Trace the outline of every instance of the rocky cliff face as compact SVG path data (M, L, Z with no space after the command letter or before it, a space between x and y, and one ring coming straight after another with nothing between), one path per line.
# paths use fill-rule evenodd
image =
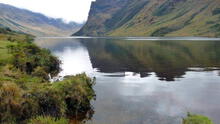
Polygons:
M220 37L220 0L96 0L96 2L93 2L90 11L88 20L84 27L78 32L74 35L99 36L201 36Z

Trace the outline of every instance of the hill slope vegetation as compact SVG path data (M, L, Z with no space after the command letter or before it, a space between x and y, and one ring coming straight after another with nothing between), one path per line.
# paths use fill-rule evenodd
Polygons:
M97 1L92 3L90 12L88 20L84 27L78 32L73 35L99 36L197 36L220 37L220 0L112 0L108 1L104 0L95 0Z

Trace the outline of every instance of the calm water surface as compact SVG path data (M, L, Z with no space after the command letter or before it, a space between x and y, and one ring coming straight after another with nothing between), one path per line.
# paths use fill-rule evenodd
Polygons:
M40 46L49 49L62 60L62 71L59 76L71 75L85 72L92 77L96 77L96 84L94 88L97 95L97 100L92 102L95 111L92 120L87 121L88 124L148 124L181 124L181 118L185 116L187 112L205 115L211 118L216 124L220 124L220 73L219 69L220 65L220 41L213 39L191 38L191 42L186 38L168 38L164 39L158 38L82 38L37 38L36 43Z

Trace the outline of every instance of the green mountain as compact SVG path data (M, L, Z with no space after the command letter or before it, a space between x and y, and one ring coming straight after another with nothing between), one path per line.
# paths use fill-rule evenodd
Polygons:
M0 3L0 26L3 27L7 27L13 30L22 32L35 35L36 36L67 36L79 30L82 25L80 24L74 23L76 22L65 23L60 19L56 19L47 17L39 13L35 13L27 10L18 8L5 4Z
M197 36L220 37L220 0L97 0L91 4L91 9L89 15L88 20L81 30L73 35L99 36Z

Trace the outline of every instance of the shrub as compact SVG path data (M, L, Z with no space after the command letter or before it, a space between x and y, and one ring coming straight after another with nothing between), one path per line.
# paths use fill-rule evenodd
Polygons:
M183 124L213 124L213 122L207 117L200 115L191 115L189 112L187 116L184 120L183 118Z
M36 87L41 89L37 90L39 89L32 90L30 94L31 94L32 99L38 104L38 115L49 116L56 117L54 118L59 118L65 115L66 107L65 103L63 99L62 93L61 93L55 89L52 89L50 85L46 84L39 87L40 86Z
M47 116L39 116L33 119L29 120L28 124L69 124L69 121L67 119L63 118L57 119L53 117Z
M34 76L41 77L46 80L49 80L49 76L47 72L44 71L46 70L42 67L37 66L39 67L35 68L33 73L31 74Z
M76 117L80 120L89 119L91 118L94 112L92 107L90 103L91 100L95 99L95 93L93 89L94 81L86 76L85 74L81 74L74 76L70 76L66 78L60 82L55 82L51 84L49 83L32 83L31 85L27 82L20 84L21 83L16 84L11 82L4 82L0 83L0 123L11 123L13 122L18 123L24 122L27 120L36 116L49 116L58 119L62 117ZM19 87L20 85L24 88ZM77 117L80 115L80 118Z
M79 74L81 75L71 76L64 80L60 82L58 82L53 85L53 89L55 89L59 90L60 94L63 94L64 100L66 104L67 109L66 114L69 116L77 116L77 114L81 114L88 115L89 116L84 118L90 118L91 114L93 114L93 111L90 102L91 100L95 99L95 93L93 89L94 82L95 81L91 79L84 74ZM88 114L85 114L86 113Z
M24 101L23 97L22 99L23 94L23 90L22 90L14 83L9 82L5 83L2 83L0 89L0 120L1 118L0 122L3 123L7 123L16 122L22 115L21 111L22 109L22 104Z
M19 44L9 48L13 55L12 62L12 63L15 67L19 69L23 72L27 72L25 73L30 74L34 73L34 75L38 75L40 74L41 76L44 75L44 80L45 79L49 79L49 78L45 76L45 74L49 75L50 73L51 77L52 77L56 76L61 70L60 66L61 62L59 59L51 54L50 51L46 50L47 49L42 49L31 43L19 43Z
M68 116L71 117L77 117L79 114L80 116L79 120L90 119L92 116L94 112L92 107L90 103L91 100L95 99L95 93L93 89L94 81L88 77L84 74L78 74L80 75L66 77L63 81L57 82L55 82L51 84L38 84L37 86L33 85L29 93L32 100L33 99L38 106L38 115L43 116L49 116L57 118Z

